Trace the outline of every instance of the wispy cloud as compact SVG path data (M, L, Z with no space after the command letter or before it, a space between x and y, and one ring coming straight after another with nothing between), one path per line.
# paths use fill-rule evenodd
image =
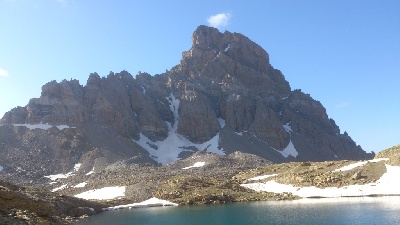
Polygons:
M350 105L351 104L347 102L344 102L340 103L336 105L338 109L339 108L343 108L346 107Z
M226 26L228 25L230 20L232 17L233 16L229 13L218 13L220 14L213 15L208 18L207 21L208 22L210 26L217 28L221 28Z
M5 77L9 76L9 75L8 71L4 70L5 69L0 68L0 77Z

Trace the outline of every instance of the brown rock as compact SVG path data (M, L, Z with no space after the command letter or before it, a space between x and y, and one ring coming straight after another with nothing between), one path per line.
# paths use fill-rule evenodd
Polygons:
M161 116L154 105L152 100L149 96L144 94L142 90L134 89L130 92L131 97L130 102L131 100L132 110L136 113L141 132L152 140L162 140L166 138L168 133L168 128L165 122L163 121Z
M179 116L177 132L181 134L186 137L190 140L196 143L201 143L206 141L210 139L218 133L220 126L217 120L216 114L208 101L206 97L194 91L186 90L182 96L180 101L179 110Z
M229 96L225 102L223 110L222 108L223 113L221 114L225 115L226 124L234 130L238 132L242 131L247 130L251 123L253 122L255 114L255 105L252 101L248 99L244 99L241 95L233 94Z
M278 117L274 111L266 106L263 102L257 100L256 107L256 111L255 118L249 129L250 132L254 132L257 136L257 137L271 145L273 147L280 150L285 148L289 142L289 135L284 128Z
M361 172L359 171L355 173L351 178L353 180L359 180L361 177Z

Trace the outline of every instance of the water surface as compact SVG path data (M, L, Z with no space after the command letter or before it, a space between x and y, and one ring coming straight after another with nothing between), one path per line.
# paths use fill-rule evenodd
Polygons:
M202 206L191 206L161 207L129 209L110 211L79 221L78 224L83 225L89 224L104 225L154 225L158 224L169 225L174 225L227 224L231 225L242 224L256 225L261 224L383 224L400 224L400 197L365 197L363 198L327 199L312 199L292 201L269 201L245 203L222 204Z

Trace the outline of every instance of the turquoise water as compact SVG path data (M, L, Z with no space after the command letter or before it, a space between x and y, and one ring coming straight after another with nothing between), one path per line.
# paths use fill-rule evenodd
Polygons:
M382 197L378 198L356 198L337 200L331 200L323 199L299 201L259 202L245 203L223 204L203 206L153 207L155 208L144 208L117 210L107 212L82 220L77 224L116 225L154 225L158 224L171 225L218 225L227 224L231 225L242 224L256 225L263 224L381 224L400 224L400 197Z

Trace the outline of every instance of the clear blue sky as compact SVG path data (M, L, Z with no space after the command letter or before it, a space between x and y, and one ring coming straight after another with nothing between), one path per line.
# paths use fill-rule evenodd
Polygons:
M343 132L347 131L354 141L368 151L378 151L400 143L400 0L373 1L363 0L347 0L325 1L294 0L226 1L221 0L187 1L83 0L0 0L0 116L15 106L25 106L31 97L39 97L42 85L52 80L78 79L84 86L90 72L97 72L104 77L111 71L118 72L125 69L134 75L140 70L154 75L179 64L181 52L190 49L192 32L201 24L209 25L210 16L224 13L225 17L226 24L215 25L222 31L227 30L244 34L264 48L270 55L271 64L282 71L293 89L301 89L323 104L326 108L329 116L335 120Z

